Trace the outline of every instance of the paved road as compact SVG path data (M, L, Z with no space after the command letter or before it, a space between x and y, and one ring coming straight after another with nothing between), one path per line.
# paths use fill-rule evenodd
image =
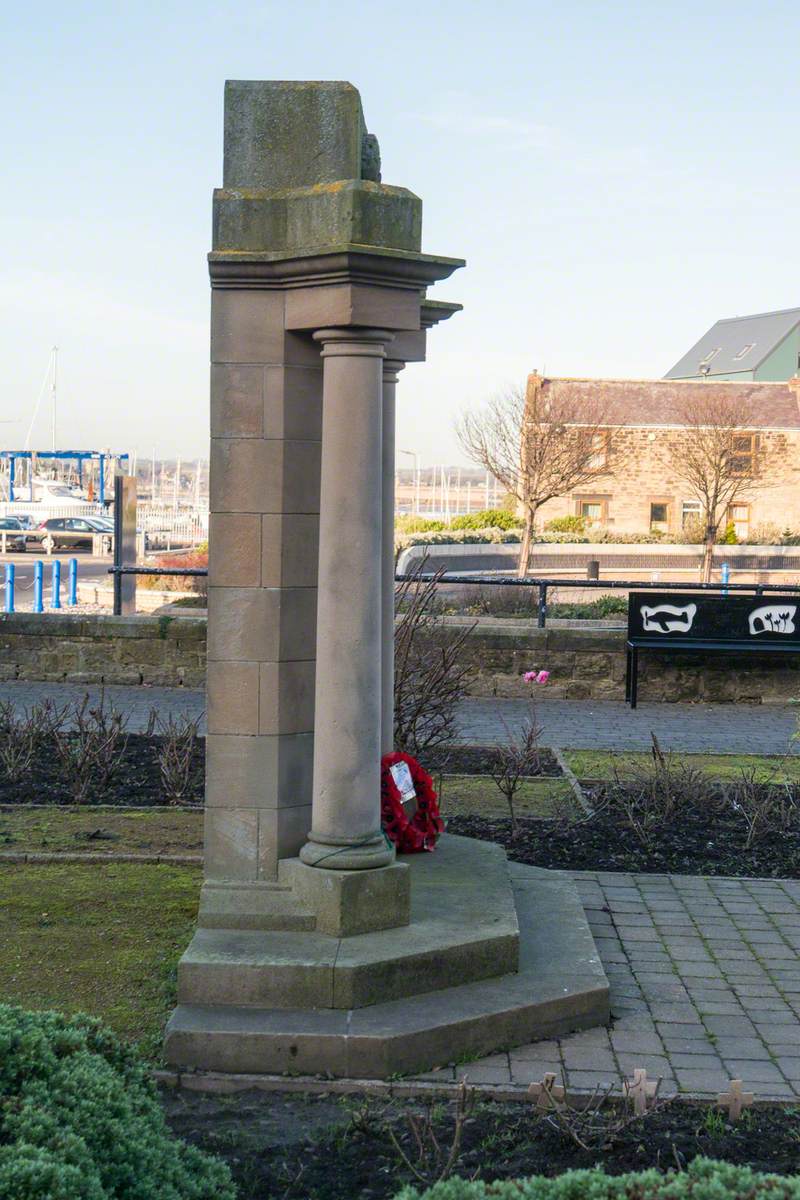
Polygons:
M655 732L663 748L690 753L716 752L723 753L783 754L789 747L794 754L800 752L800 743L789 744L800 716L800 706L642 704L633 713L623 702L544 700L537 705L537 717L543 728L542 744L566 748L632 750L650 748L650 731ZM202 716L206 704L203 690L157 687L130 687L110 685L105 688L105 695L130 714L130 729L143 728L153 706L162 714ZM463 701L458 716L459 734L465 740L490 743L504 740L519 727L529 713L527 701L511 699ZM0 699L12 699L21 709L48 696L62 703L87 693L97 697L100 688L78 685L23 682L0 683Z

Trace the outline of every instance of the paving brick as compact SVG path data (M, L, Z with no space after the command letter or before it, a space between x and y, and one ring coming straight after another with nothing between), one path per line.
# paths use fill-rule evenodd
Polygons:
M722 1070L676 1068L675 1074L680 1090L685 1092L716 1093L727 1086L730 1077L726 1071Z
M722 1068L721 1060L716 1054L710 1053L699 1054L680 1052L669 1052L669 1062L673 1069L718 1070Z
M761 1060L737 1059L725 1059L725 1065L732 1077L741 1078L746 1084L767 1083L781 1083L785 1082L783 1075L775 1064Z

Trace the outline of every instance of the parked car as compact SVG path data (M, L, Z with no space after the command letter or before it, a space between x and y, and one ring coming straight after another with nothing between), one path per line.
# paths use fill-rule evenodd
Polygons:
M17 552L21 552L26 550L26 537L24 529L19 519L14 517L0 517L0 535L5 534L5 541L6 549ZM2 536L0 536L0 546L2 546Z
M67 549L83 546L91 550L94 536L101 534L109 537L113 536L106 528L97 528L92 517L58 517L47 519L40 524L35 532L36 537L46 549Z

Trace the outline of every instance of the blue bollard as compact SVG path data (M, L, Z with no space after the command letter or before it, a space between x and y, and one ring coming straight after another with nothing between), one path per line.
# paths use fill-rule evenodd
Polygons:
M52 564L52 579L51 602L51 607L56 610L61 608L60 592L61 582L61 566L60 561L56 559Z
M722 595L728 595L728 586L730 578L730 567L728 563L723 563L721 569Z
M14 603L15 579L15 564L8 562L5 566L5 611L12 614L15 610Z
M78 602L77 599L77 583L78 563L76 557L69 560L68 605L71 606L76 606Z
M35 561L34 567L33 613L39 613L43 612L43 565L41 561Z

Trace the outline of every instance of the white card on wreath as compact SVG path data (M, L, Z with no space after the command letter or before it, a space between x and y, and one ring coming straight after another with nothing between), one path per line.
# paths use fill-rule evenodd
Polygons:
M402 801L409 800L416 797L416 791L408 764L405 762L401 761L390 766L390 771L395 785L400 793Z

